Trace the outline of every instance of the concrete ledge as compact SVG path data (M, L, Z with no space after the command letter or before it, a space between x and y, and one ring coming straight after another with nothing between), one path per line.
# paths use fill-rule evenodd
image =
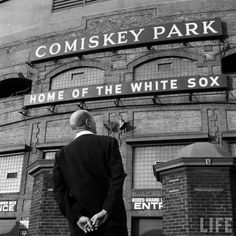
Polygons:
M24 152L30 150L30 147L24 144L17 144L19 145L14 145L0 146L0 155L2 154L13 153L15 154L17 152Z
M46 170L51 170L53 169L54 161L55 160L38 160L36 161L30 165L29 165L27 169L29 174L33 176L34 176Z
M126 138L126 143L130 145L136 145L148 143L148 144L153 143L165 143L171 142L171 144L175 143L181 143L181 144L185 143L190 143L198 141L208 141L209 139L209 138L208 134L189 134L181 133L178 135L159 136L149 136L143 137L145 136L137 137Z
M161 182L161 174L162 172L171 170L184 167L228 167L235 166L236 164L236 158L232 157L187 157L183 157L181 158L180 158L161 163L156 163L153 167L154 174L159 182L160 180Z
M36 148L40 150L55 148L60 148L68 144L70 142L68 139L68 142L56 142L44 143L36 144Z

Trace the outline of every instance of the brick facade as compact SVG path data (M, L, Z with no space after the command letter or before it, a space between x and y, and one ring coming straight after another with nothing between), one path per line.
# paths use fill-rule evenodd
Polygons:
M67 220L61 215L54 199L53 191L52 178L52 169L53 161L46 161L42 162L39 161L34 163L29 170L29 173L34 176L34 184L32 194L32 201L30 215L31 213L31 218L29 226L29 235L56 235L60 236L60 235L64 236L69 235L68 231L69 232Z
M21 6L13 1L7 1L1 4L0 14L10 24L7 28L4 20L0 25L2 29L0 37L0 83L19 76L19 72L28 79L33 81L31 94L50 91L51 81L59 74L72 69L84 67L94 67L105 71L104 84L131 82L145 77L142 73L149 62L163 63L168 62L177 63L176 70L165 70L164 75L165 79L170 77L218 75L222 73L222 57L234 55L236 51L235 47L236 41L236 0L227 0L157 1L151 0L140 2L133 0L125 1L113 0L95 1L91 4L51 13L51 2L23 0ZM58 150L62 146L75 137L68 124L68 119L71 113L82 106L90 111L96 120L99 134L113 136L118 139L127 176L124 188L124 197L127 211L129 232L132 236L132 223L134 218L152 218L159 219L165 216L164 210L133 210L131 206L132 198L143 196L154 198L162 196L162 189L135 189L133 185L133 165L135 156L134 152L136 146L167 146L166 155L173 150L171 145L185 145L199 141L207 141L219 144L231 151L233 157L236 153L234 145L236 136L235 75L231 73L227 73L230 88L228 92L162 95L157 97L150 96L121 99L119 103L114 99L103 101L90 101L83 104L76 102L56 105L50 112L50 106L44 106L34 107L24 110L24 95L1 98L0 109L0 153L5 156L4 148L22 144L29 146L30 150L24 151L24 168L20 193L6 194L0 194L0 200L19 199L18 212L8 213L0 213L0 220L9 217L18 221L30 219L30 235L57 235L58 222L66 230L64 235L68 235L66 222L58 213L53 202L50 170L43 170L32 177L27 171L27 167L43 159L46 152ZM70 37L78 37L129 29L133 27L144 27L148 25L195 20L209 19L220 17L226 30L226 39L203 39L198 41L166 43L154 45L150 49L144 45L115 51L108 51L48 60L33 64L28 63L34 46L42 45L59 40L64 40ZM200 177L208 173L200 173L196 170L187 169L185 176L180 177L184 172L173 173L173 179L183 179L179 182L166 182L168 189L173 183L173 189L180 188L182 199L188 198L185 188L204 188L197 185L202 182L206 184L205 178L200 182ZM165 207L185 217L186 210L184 206L179 213L178 203L188 204L184 201L175 199L174 204ZM189 215L186 221L179 221L179 232L187 233L191 229L183 228L190 222L197 222L193 215ZM196 204L207 195L211 197L212 192L202 192L192 190L192 197ZM122 117L128 122L127 130L119 130L119 122ZM222 181L229 181L227 170L221 170ZM103 125L114 121L115 127L112 131ZM219 203L219 208L228 208L227 200ZM43 213L42 210L51 206L52 212ZM165 196L177 197L177 192L169 193ZM48 222L52 225L51 231L46 227ZM39 9L41 14L32 14ZM60 218L53 218L50 214L54 214ZM43 222L47 217L51 217L49 221ZM205 217L211 218L207 211ZM10 12L14 12L14 17L10 16ZM212 179L218 173L212 173ZM164 222L164 231L168 227ZM42 199L42 204L35 199ZM174 229L168 229L171 234ZM207 224L203 216L203 223ZM227 42L231 45L226 48ZM173 216L167 213L166 217ZM232 187L234 181L231 177ZM157 78L162 78L160 73ZM229 197L226 193L225 200ZM17 22L21 22L20 28Z

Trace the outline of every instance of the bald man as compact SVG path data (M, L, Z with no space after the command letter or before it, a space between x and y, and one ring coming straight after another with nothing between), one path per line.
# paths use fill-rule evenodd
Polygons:
M70 236L76 236L90 235L93 236L128 236L126 214L123 199L123 185L126 175L123 166L118 144L116 139L111 137L96 135L96 124L90 113L84 110L80 110L73 113L70 118L70 126L76 133L74 140L60 150L57 154L55 159L53 173L54 193L55 199L61 212L69 220Z

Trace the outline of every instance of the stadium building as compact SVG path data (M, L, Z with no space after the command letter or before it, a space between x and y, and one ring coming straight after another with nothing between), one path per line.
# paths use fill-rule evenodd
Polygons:
M232 156L236 156L236 24L236 0L147 0L143 1L131 0L50 0L46 1L26 0L0 0L0 187L0 235L63 236L69 235L67 222L60 214L53 198L52 185L52 167L56 151L73 139L75 134L70 129L68 119L74 110L85 109L92 113L97 123L98 134L117 137L125 169L127 175L124 187L124 198L127 211L129 236L193 235L187 230L174 234L166 233L178 223L178 212L173 213L176 218L166 224L163 209L165 204L163 187L167 182L160 171L167 170L161 164L173 161L184 148L192 143L205 142L218 145ZM200 217L192 224L195 229L195 235L234 235L234 218L236 207L230 210L230 214L220 205L225 213L217 217L209 214L207 219ZM196 208L204 202L205 198L195 201ZM222 158L221 165L225 162L233 167L233 162ZM205 192L203 188L195 187L196 192ZM205 164L210 165L214 159L207 159ZM168 208L176 209L179 205L175 203ZM215 187L212 191L221 192L222 188ZM222 184L228 175L221 175ZM226 202L223 194L217 197ZM234 194L228 196L232 201Z

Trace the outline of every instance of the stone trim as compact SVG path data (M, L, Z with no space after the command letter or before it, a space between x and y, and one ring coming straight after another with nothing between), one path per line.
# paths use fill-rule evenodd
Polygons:
M173 57L186 58L190 60L196 61L198 62L198 66L203 66L204 59L204 55L202 55L198 53L188 52L184 50L180 50L179 49L175 50L159 50L154 52L138 58L128 64L128 68L131 68L129 69L136 67L141 64L148 61L156 59L160 59L164 58Z
M28 174L32 175L34 177L42 172L46 170L52 170L53 166L54 160L38 160L36 161L30 165L28 166L27 171L28 169Z

